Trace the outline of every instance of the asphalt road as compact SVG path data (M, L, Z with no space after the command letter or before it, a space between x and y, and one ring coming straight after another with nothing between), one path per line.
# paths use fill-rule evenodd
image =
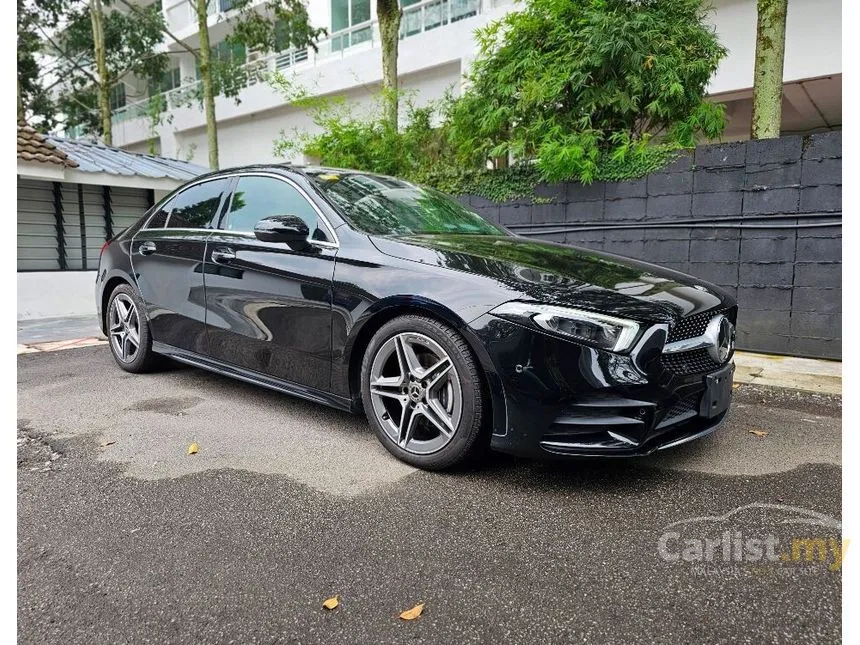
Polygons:
M841 574L833 550L792 559L791 538L839 538L841 488L839 399L741 386L727 424L711 438L642 460L539 463L498 456L472 471L445 475L420 472L396 461L378 444L362 419L187 367L140 377L120 372L103 346L18 357L18 626L20 643L505 643L834 642L840 639ZM697 547L719 537L777 541L789 559L772 561L711 544L709 562ZM397 619L398 613L424 601L424 614L412 623ZM342 605L327 613L320 602L337 593ZM200 444L198 455L185 453L191 441Z

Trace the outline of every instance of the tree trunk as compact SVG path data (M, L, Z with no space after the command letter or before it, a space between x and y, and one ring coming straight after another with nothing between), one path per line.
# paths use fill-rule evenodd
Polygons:
M90 0L90 10L94 48L94 56L98 81L97 94L103 142L108 146L112 146L112 127L110 101L110 95L111 85L106 63L104 34L103 29L103 12L101 0Z
M393 129L397 130L398 120L398 59L399 35L402 12L398 0L377 0L377 13L381 42L384 103L384 119Z
M758 16L753 96L751 139L779 138L781 127L781 109L782 105L786 18L788 0L758 0L757 5Z
M22 95L21 97L20 76L17 79L17 121L20 123L25 121L25 112L23 104Z
M211 53L208 26L207 0L195 0L197 14L200 43L199 58L199 63L204 111L205 110L209 166L213 170L219 169L218 141L214 91L211 72Z

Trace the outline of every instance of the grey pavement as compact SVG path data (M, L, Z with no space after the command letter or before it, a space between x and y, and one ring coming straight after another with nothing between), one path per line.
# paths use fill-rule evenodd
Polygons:
M24 320L17 320L17 344L23 345L53 341L70 340L89 337L104 337L99 327L97 316L94 313L90 315Z
M742 385L727 423L711 438L646 459L535 462L494 455L471 470L448 474L423 473L394 460L377 442L363 419L191 368L174 366L158 374L135 376L119 371L105 346L18 356L18 626L20 643L507 643L832 642L840 639L841 573L826 563L715 559L708 563L663 559L659 539L682 525L689 540L722 535L723 527L746 537L828 537L841 516L840 398ZM426 602L425 613L415 622L398 621L397 614L418 602ZM321 600L338 593L343 604L331 613L321 609ZM792 519L813 514L819 525L795 524ZM201 446L196 456L185 452L191 441Z

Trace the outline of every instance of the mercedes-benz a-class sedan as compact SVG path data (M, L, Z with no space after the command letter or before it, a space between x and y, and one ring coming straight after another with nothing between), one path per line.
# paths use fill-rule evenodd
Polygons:
M172 193L103 247L96 285L96 302L101 323L118 366L131 373L152 370L164 356L334 407L365 414L382 444L398 458L425 469L443 469L462 462L484 447L528 456L633 456L671 447L710 433L726 415L732 395L735 302L719 288L689 276L618 256L516 236L490 223L446 195L393 178L346 170L271 165L225 170L200 177Z

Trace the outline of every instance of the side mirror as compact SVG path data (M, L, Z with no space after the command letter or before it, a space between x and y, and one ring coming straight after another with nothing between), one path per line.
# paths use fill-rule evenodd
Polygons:
M266 217L255 225L254 232L257 239L269 242L284 242L292 249L300 250L308 246L309 229L305 222L299 217L292 215Z

